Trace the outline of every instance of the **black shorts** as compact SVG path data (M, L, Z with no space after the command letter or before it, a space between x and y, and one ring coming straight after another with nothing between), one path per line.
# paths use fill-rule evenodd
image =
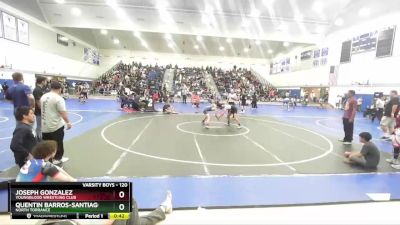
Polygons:
M242 100L242 106L246 106L246 100Z
M233 114L231 115L237 114L238 110L236 106L231 106L231 109L229 110L229 114Z

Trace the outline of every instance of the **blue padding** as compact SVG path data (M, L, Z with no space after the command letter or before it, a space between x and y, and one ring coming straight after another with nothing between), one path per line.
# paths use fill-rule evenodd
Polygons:
M397 187L400 182L400 173L392 174L359 174L343 175L275 176L243 177L238 176L208 177L186 177L134 178L122 179L100 178L82 179L82 181L124 181L128 180L133 182L133 189L134 197L141 209L150 209L157 208L164 198L167 190L171 190L173 194L173 203L175 208L220 207L276 206L283 205L315 204L334 203L357 202L370 201L366 193L391 193L391 200L400 200L400 189ZM7 190L0 190L0 212L5 212L7 209Z
M400 191L397 184L400 182L400 174L357 174L355 175L302 176L286 176L248 177L216 177L212 178L190 177L162 178L135 178L133 186L135 196L140 208L156 208L164 196L166 190L171 190L174 195L174 206L179 208L196 207L229 207L252 206L290 205L297 204L315 204L364 201L370 201L366 193L391 193L393 199L400 200Z

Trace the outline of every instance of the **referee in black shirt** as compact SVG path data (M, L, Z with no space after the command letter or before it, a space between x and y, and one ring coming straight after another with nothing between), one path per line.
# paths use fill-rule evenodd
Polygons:
M47 85L47 78L42 76L38 76L36 79L36 86L34 90L33 91L33 95L35 99L35 106L36 126L36 135L39 141L40 140L41 141L42 140L41 121L41 108L40 99L43 95L45 92L45 88Z
M15 117L17 121L16 127L13 133L13 136L11 141L10 148L14 154L16 164L20 167L22 167L30 156L32 148L37 144L37 140L33 133L33 124L35 120L35 116L33 110L26 106L21 106L16 108L15 113Z

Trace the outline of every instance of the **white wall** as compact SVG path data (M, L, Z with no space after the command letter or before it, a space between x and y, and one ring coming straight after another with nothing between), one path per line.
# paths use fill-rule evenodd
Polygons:
M329 82L329 66L334 65L339 65L338 72L338 85L343 86L350 85L354 82L364 82L368 81L378 88L392 84L394 86L400 86L400 13L394 13L369 20L365 20L363 24L353 25L334 32L328 35L325 40L316 46L311 48L329 47L328 64L325 69L319 67L308 70L266 76L267 80L277 86L296 86L317 85L322 84L327 86ZM393 53L392 57L380 58L375 58L375 51L353 55L350 63L343 64L339 64L342 42L350 39L355 36L375 30L381 30L386 27L397 25L397 34L395 38ZM308 49L296 49L286 56L292 56L300 51L304 51ZM283 55L279 55L276 59L283 58Z
M91 64L85 63L83 60L83 48L86 46L94 48L89 45L83 45L80 41L76 41L76 46L64 46L56 43L56 38L57 30L56 30L48 25L44 25L36 20L19 11L12 8L4 4L0 4L0 9L8 12L16 17L24 19L29 22L29 28L30 44L26 45L0 38L0 65L12 65L13 70L18 71L27 71L31 73L35 73L60 74L66 76L71 76L88 78L97 77L99 67ZM78 39L72 38L74 40Z
M14 42L9 41L4 39L0 39L0 65L12 65L13 70L18 71L27 71L35 73L60 74L64 76L73 76L89 78L98 76L97 75L98 66L90 65L81 61L59 56L63 54L54 54L38 50L33 47L24 45Z
M28 85L33 91L33 89L35 86L36 80L35 75L34 73L24 72L23 71L24 84ZM5 79L12 80L12 74L16 71L4 69L0 69L0 79Z
M389 86L374 87L376 86L361 87L349 86L331 87L329 91L329 100L328 100L330 104L335 105L336 101L336 97L339 95L342 96L350 90L354 90L357 94L368 94L372 95L376 92L382 92L387 95L389 95L390 91L395 90L396 90L400 91L400 87L392 85L394 86L387 85Z
M304 87L309 86L313 87L324 86L328 86L329 76L329 66L320 67L313 69L303 70L294 72L278 74L274 75L269 75L266 79L273 85L277 87Z

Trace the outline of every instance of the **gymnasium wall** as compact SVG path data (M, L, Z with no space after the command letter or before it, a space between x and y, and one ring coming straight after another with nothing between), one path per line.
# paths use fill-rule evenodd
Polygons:
M83 60L83 51L84 45L77 41L75 47L70 43L68 47L58 44L57 43L57 30L49 26L38 23L35 19L24 14L24 13L0 3L0 10L5 11L12 15L25 20L29 22L29 28L30 44L27 45L0 38L0 65L8 65L12 64L12 69L15 71L22 71L32 73L60 74L65 76L86 77L84 78L97 77L98 66L86 63Z
M327 35L326 39L313 48L329 47L328 64L325 68L318 67L300 71L272 75L268 73L267 80L279 87L280 86L303 86L318 85L328 86L329 82L329 66L333 65L338 66L338 86L348 86L355 82L368 82L378 88L389 85L400 86L400 68L399 64L400 60L400 14L397 12L374 19L370 20L365 20L361 23L358 23L333 32ZM393 54L391 57L381 58L375 58L375 51L353 55L350 63L339 64L342 42L350 39L355 36L375 30L381 30L386 27L397 25L397 32L394 43ZM286 55L290 56L309 49L297 49ZM278 59L284 56L280 55L275 58Z

